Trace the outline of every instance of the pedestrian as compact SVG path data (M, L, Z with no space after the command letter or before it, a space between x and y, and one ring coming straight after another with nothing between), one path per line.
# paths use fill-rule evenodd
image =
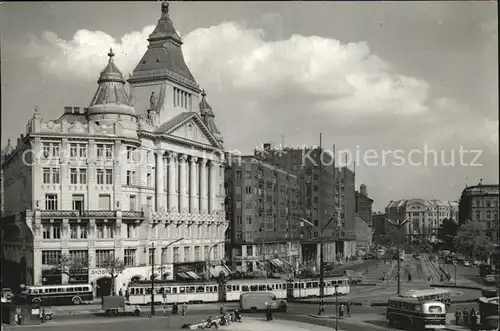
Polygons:
M182 316L186 316L187 312L187 304L188 303L184 302L182 308Z
M120 287L119 294L119 296L123 296L123 291Z
M460 319L462 315L462 314L459 308L458 307L455 313L455 321L456 321L455 325L460 325Z
M469 316L471 329L474 330L476 330L477 326L478 318L477 314L474 309L473 307L472 309Z
M347 307L347 316L350 317L351 315L351 306L353 304L349 301L348 300Z
M339 319L343 319L344 313L344 306L342 303L339 307Z
M323 300L321 303L320 310L320 314L325 312L325 303Z
M223 315L225 311L224 307L221 303L220 310L220 314Z
M412 280L412 278L411 273L408 273L408 282L411 282Z
M468 313L467 308L464 308L463 313L463 324L464 326L468 326L469 318L469 311Z

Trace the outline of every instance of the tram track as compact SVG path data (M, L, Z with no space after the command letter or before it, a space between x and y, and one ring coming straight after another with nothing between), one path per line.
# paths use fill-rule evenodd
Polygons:
M429 270L433 272L434 273L436 277L435 277L432 275L430 276L434 279L437 278L438 281L441 281L442 278L446 278L446 276L440 269L440 268L435 265L430 259L428 255L425 255L424 260L428 267L430 266Z

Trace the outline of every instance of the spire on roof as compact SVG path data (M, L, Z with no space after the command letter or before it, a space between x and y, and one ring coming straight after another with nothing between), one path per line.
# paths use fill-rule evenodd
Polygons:
M202 94L202 98L199 105L200 109L200 114L202 118L203 121L207 127L209 129L219 142L223 143L223 139L222 136L215 123L215 116L213 112L211 107L206 99L206 94L205 90L203 90L201 96Z

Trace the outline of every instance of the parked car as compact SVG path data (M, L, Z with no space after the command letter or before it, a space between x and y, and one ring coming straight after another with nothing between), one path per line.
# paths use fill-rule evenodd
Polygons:
M464 260L463 263L463 265L467 267L471 267L471 265L470 261Z

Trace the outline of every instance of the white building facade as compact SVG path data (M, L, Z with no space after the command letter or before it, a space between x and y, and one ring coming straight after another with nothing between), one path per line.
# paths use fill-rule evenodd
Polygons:
M153 269L156 276L164 279L198 277L203 276L206 261L215 266L224 262L224 238L227 225L224 208L224 153L222 137L215 124L213 111L185 63L181 48L182 43L169 17L169 5L163 2L161 16L156 28L150 36L148 49L127 82L113 62L114 53L110 51L108 64L100 74L97 90L88 108L65 107L64 114L57 120L44 119L38 107L15 148L8 146L9 153L2 164L5 180L5 216L2 221L2 260L16 269L14 273L22 284L92 282L106 296L104 288L109 286L109 273L103 264L111 255L122 260L128 267L116 278L115 291L125 286L133 278L150 278ZM77 274L66 275L61 270L61 255L75 258L88 257L91 266Z

